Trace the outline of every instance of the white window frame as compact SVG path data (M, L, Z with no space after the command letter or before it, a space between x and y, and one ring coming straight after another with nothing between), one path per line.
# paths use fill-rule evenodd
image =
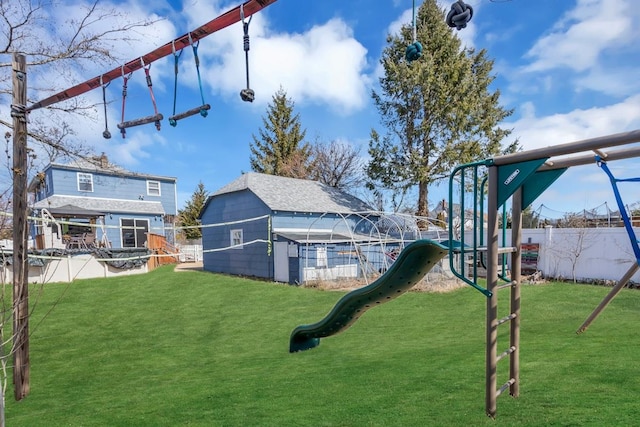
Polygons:
M146 182L147 186L147 195L152 196L161 196L161 185L160 181L151 180L147 180ZM157 193L153 192L152 191L152 185L157 185Z
M231 229L230 232L230 242L233 249L242 249L243 247L243 230L241 229Z
M93 174L89 173L79 172L77 172L77 186L79 192L92 192L94 191L93 180ZM90 185L90 189L85 189L81 188L81 182L86 185L87 183ZM84 181L81 180L81 178L84 178ZM87 178L88 176L88 180L87 182Z

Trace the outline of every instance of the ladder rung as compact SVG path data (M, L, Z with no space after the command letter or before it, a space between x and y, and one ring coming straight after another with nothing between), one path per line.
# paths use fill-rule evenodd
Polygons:
M517 251L517 248L513 247L500 247L499 246L497 254L513 253ZM476 247L476 251L480 251L485 252L489 250L486 246Z
M505 357L515 352L516 348L515 346L511 346L511 347L504 351L504 352L497 356L496 361L497 362L504 358Z
M507 283L502 285L497 286L497 289L509 288L516 285L517 283L517 281L511 281Z
M500 325L511 320L515 319L517 316L517 314L516 313L512 313L508 315L501 319L499 319L496 326Z
M497 390L496 397L499 396L512 385L515 384L515 380L516 379L512 378L508 381Z

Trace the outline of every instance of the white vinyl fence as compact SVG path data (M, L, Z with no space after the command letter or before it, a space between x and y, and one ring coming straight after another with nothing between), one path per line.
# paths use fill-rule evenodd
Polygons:
M629 237L624 228L555 228L549 227L540 229L522 229L522 243L539 243L538 269L545 278L576 280L582 282L603 281L607 280L616 281L620 280L636 260ZM632 277L631 282L640 284L640 271ZM507 230L506 247L511 245L511 230ZM640 228L634 228L636 236L640 236ZM472 233L465 234L465 239L472 239ZM500 231L499 245L503 245Z

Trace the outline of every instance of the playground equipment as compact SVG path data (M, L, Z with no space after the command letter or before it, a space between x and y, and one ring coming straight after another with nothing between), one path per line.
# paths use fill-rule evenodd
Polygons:
M240 95L241 99L246 102L253 102L255 98L255 92L250 88L249 75L249 54L250 46L249 25L253 17L252 15L249 19L245 20L244 8L242 4L240 7L240 14L241 20L243 27L243 47L245 54L246 76L246 88L241 90Z
M413 0L413 7L412 11L413 15L412 22L412 32L413 36L412 43L406 48L405 57L407 61L411 62L416 60L420 58L422 54L423 48L420 42L417 41L417 34L416 13L415 0Z
M106 140L111 138L111 134L108 128L108 116L107 109L106 92L106 88L109 86L110 82L104 84L102 76L100 76L100 85L102 89L102 95L104 111L105 125L105 129L103 132L103 136Z
M355 290L342 297L328 315L319 322L308 325L302 325L295 328L291 335L290 342L290 352L294 352L311 349L319 345L321 338L332 336L347 329L365 312L375 306L391 300L403 294L413 287L441 259L447 254L448 248L434 241L428 240L417 240L406 247L401 253L385 274L369 285Z
M485 407L487 415L495 417L497 410L497 397L508 389L510 394L516 398L519 394L520 310L521 260L521 237L522 211L530 204L570 167L594 163L594 154L579 154L591 151L601 158L611 161L636 157L640 156L640 147L636 145L606 152L601 149L640 142L640 130L627 132L510 154L460 166L454 170L450 178L450 188L457 177L460 182L460 223L465 224L465 213L471 212L474 233L471 242L466 242L462 232L460 244L460 264L456 265L450 255L451 271L467 283L480 291L487 297L486 318L486 368ZM511 199L512 219L511 245L499 247L498 211ZM498 318L498 297L496 292L501 289L510 289L509 315ZM506 350L498 354L498 327L504 324L510 325L509 344ZM506 358L509 362L509 378L501 387L497 386L497 362ZM479 285L476 266L483 256L486 267L486 289ZM510 277L500 273L499 256L511 255L511 266ZM450 240L453 232L453 191L450 191L449 216ZM638 268L638 259L620 282L622 288ZM468 209L465 205L464 191L471 191L473 203ZM472 258L472 267L465 270L463 262L467 256ZM485 225L484 205L486 208L486 245L481 236ZM488 185L486 193L483 182L486 177Z
M454 27L458 30L464 29L473 16L473 8L461 0L458 0L450 6L451 8L446 17L446 22L449 27ZM412 7L412 43L406 47L405 58L409 63L419 59L422 55L423 47L421 43L417 40L417 33L416 10L415 0L413 0Z
M172 116L168 120L171 126L176 127L178 121L199 113L202 117L206 118L208 114L208 110L212 107L205 102L200 71L200 62L198 54L199 41L193 42L191 35L189 32L188 39L192 47L198 81L202 103L200 106L193 108L181 113L176 114L177 92L179 68L179 59L184 50L176 51L175 46L175 41L172 42L172 47L174 58L174 89L173 112Z
M146 82L149 89L150 95L155 114L138 119L127 121L125 121L125 109L126 103L128 82L132 75L133 71L126 76L124 70L124 65L121 69L123 79L122 100L122 121L116 126L119 128L123 138L125 138L127 128L150 123L154 123L157 130L161 130L161 120L163 119L163 115L158 112L157 105L153 91L152 82L150 71L151 64L146 64L141 56L140 60L141 65L144 70L146 78Z
M467 23L470 21L473 16L473 8L469 5L465 3L461 0L459 0L451 5L451 8L446 17L446 22L449 27L454 27L459 30L466 27Z
M244 17L250 17L278 0L248 0L240 5L230 10L188 33L173 40L139 58L130 61L123 65L91 79L46 98L27 107L25 112L47 107L56 103L70 99L95 89L102 84L107 84L112 80L120 78L124 75L143 68L143 64L150 64L173 53L174 48L180 50L201 39L218 31L241 21L241 10Z
M617 185L618 182L640 182L640 178L619 179L615 178L609 169L605 161L606 154L602 153L602 157L599 155L595 156L596 164L606 173L610 180L619 210L626 230L629 237L636 260L616 285L612 289L598 306L594 310L576 332L579 334L585 331L588 327L597 317L611 301L627 284L640 267L640 243L633 229L631 221L627 213Z
M593 163L595 155L568 156L591 150L602 159L613 161L640 156L640 145L605 152L601 149L640 142L640 130L627 132L506 155L458 166L450 175L449 224L449 240L445 243L419 239L406 247L384 275L369 285L346 294L324 319L314 324L297 326L293 331L290 340L290 353L317 347L320 339L336 334L348 328L368 309L399 296L411 288L436 263L448 253L451 270L456 276L486 296L486 359L485 408L488 416L495 417L497 412L497 398L507 390L514 398L519 395L521 248L522 211L528 206L570 167ZM498 213L511 199L511 246L499 246ZM458 224L463 229L468 222L473 230L471 241L466 241L462 231L459 240L454 239L455 228L453 186L457 180L460 186L459 213ZM633 266L596 311L600 311L627 282L640 266L640 259L636 259ZM499 319L497 291L510 288L509 314ZM498 355L498 326L509 324L509 346ZM509 379L499 387L497 381L497 363L503 359L509 360ZM478 262L486 266L486 288L479 284ZM505 262L499 263L499 255L511 257L510 278L506 273ZM630 234L637 255L638 240ZM471 206L464 205L471 192ZM484 238L486 206L486 244Z
M241 9L243 16L248 17L277 1L275 0L247 0L240 6L234 8L190 32L146 54L110 71L48 97L31 105L27 106L27 86L26 57L14 51L12 62L13 96L11 107L13 120L14 140L13 171L14 241L13 264L19 273L14 276L13 308L14 325L19 332L14 337L14 371L15 396L18 401L26 396L29 390L29 370L28 287L27 238L27 162L27 115L34 110L48 107L56 103L76 97L99 87L103 88L103 103L105 107L105 130L102 135L107 139L111 136L107 125L105 88L114 79L129 76L135 71L144 68L148 78L148 84L154 104L155 115L144 119L137 123L124 121L124 95L123 99L122 122L118 126L124 138L128 127L145 123L154 122L159 130L162 116L157 112L149 75L149 66L155 61L171 54L176 48L181 49L194 42L241 20ZM126 93L126 82L122 95Z

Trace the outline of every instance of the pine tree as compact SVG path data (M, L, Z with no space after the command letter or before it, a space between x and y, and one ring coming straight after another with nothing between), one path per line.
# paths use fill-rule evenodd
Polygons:
M253 171L267 174L300 178L307 178L309 174L309 161L311 153L310 144L303 142L307 130L302 130L299 114L294 114L294 102L288 98L285 90L281 87L272 98L272 102L268 107L267 117L263 117L263 128L259 131L260 137L253 136L253 142L250 146L250 164Z
M186 204L184 208L178 211L178 217L180 226L197 226L201 224L198 218L205 204L208 197L208 194L203 183L199 182L197 187L190 199ZM190 240L199 239L202 237L201 228L187 228L183 230L186 239Z
M512 114L512 110L505 110L499 104L500 91L491 91L489 87L494 79L491 73L493 62L484 50L462 49L460 41L445 22L444 13L434 0L424 0L417 13L417 35L424 48L422 58L408 63L405 58L405 49L412 41L412 27L404 26L400 35L389 35L381 60L385 75L380 80L380 93L373 91L372 96L386 131L383 136L372 128L369 145L370 162L367 167L368 187L377 190L381 187L391 191L394 198L401 199L412 188L418 186L417 215L428 216L428 189L430 185L448 177L454 166L501 153L501 141L512 132L498 127L498 123ZM516 150L516 142L504 151Z

